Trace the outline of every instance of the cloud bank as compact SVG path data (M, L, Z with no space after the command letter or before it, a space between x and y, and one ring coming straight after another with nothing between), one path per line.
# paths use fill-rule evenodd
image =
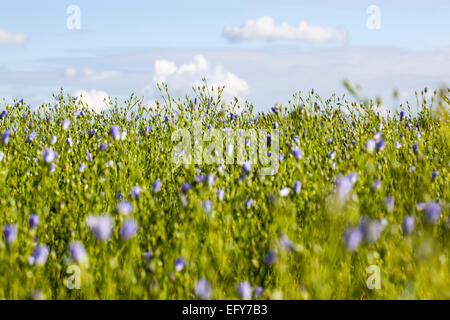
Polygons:
M271 41L284 40L315 43L338 42L344 42L347 37L347 32L339 29L327 26L316 26L310 25L305 21L300 21L297 26L292 26L285 22L277 25L272 17L265 16L255 20L249 19L244 25L236 27L234 26L226 26L223 32L223 36L230 41L249 41L254 40Z
M153 93L157 83L165 82L169 86L170 90L176 94L183 95L191 91L191 87L201 85L203 76L207 79L209 85L216 86L225 86L224 95L225 99L231 99L235 97L243 98L249 93L249 87L246 81L233 73L226 71L220 64L212 67L203 55L196 55L191 63L185 63L178 66L172 61L161 59L155 61L154 70L153 82L146 87L146 91Z

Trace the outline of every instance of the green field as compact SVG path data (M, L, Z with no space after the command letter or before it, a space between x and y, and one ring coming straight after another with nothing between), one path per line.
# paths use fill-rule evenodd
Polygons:
M145 108L142 100L133 96L122 105L114 103L108 113L94 114L81 101L62 94L54 95L56 100L33 111L23 100L2 104L0 122L0 229L0 299L234 299L247 298L272 299L450 299L450 236L449 195L450 159L449 90L417 93L417 102L400 102L386 115L377 113L377 102L333 96L325 100L312 91L296 95L285 105L279 105L263 113L253 113L253 105L241 101L221 102L221 90L198 87L190 98L174 99L164 90L157 108ZM182 128L192 131L194 121L200 121L203 135L211 129L268 131L275 142L274 132L279 135L279 153L267 146L280 163L273 175L260 175L260 163L194 163L186 164L174 162L172 151L178 142L173 140L173 133Z

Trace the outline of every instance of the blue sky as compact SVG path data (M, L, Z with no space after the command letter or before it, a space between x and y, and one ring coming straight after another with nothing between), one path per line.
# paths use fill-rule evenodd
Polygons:
M72 94L83 93L93 104L99 103L97 98L107 95L123 98L134 92L145 97L150 104L157 96L153 87L158 79L166 81L176 94L188 93L191 85L205 76L215 84L223 83L229 86L229 96L237 95L255 103L258 109L263 110L276 102L284 103L298 90L305 91L312 88L326 96L333 92L344 93L341 83L345 78L362 85L367 94L382 96L389 104L393 89L400 89L405 99L424 86L433 87L449 85L450 77L450 2L443 0L416 1L354 0L332 1L269 0L211 1L142 1L130 0L125 2L97 1L44 1L34 2L19 0L2 5L0 12L0 96L7 99L22 98L33 104L45 102L62 87ZM71 4L80 7L80 30L68 30L66 23L69 15L65 12ZM380 29L371 30L365 25L369 15L366 10L371 4L380 8ZM296 28L302 20L307 25L303 31ZM260 21L255 28L249 20Z

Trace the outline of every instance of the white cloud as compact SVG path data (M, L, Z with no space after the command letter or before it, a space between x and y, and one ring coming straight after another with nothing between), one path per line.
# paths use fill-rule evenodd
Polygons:
M19 46L24 44L27 38L26 34L22 32L14 32L10 31L0 28L0 45L15 45Z
M80 98L87 107L97 113L101 113L102 111L107 110L110 106L110 101L108 93L101 91L92 90L88 92L89 91L85 91L81 90L77 92L76 91L75 96Z
M70 67L65 70L64 75L68 78L79 78L84 80L99 81L108 79L116 77L121 74L117 71L104 71L98 72L90 68L83 68L85 69L79 71L78 69L71 67Z
M167 60L156 60L154 67L155 71L152 84L148 86L144 89L148 92L154 93L154 89L157 83L164 82L168 84L170 91L176 94L183 95L189 92L192 86L196 86L201 85L203 76L207 80L208 84L215 87L225 85L225 89L223 94L226 99L231 99L235 97L242 98L249 92L249 88L247 82L236 75L227 71L220 65L211 67L205 57L201 55L195 55L192 63L187 63L183 64L178 67L174 62Z
M281 23L280 25L276 25L274 19L268 16L265 16L255 20L250 19L243 25L238 27L226 26L223 32L224 37L231 41L238 41L261 40L267 41L286 40L308 42L313 42L317 43L322 42L342 42L346 40L347 36L346 31L327 26L313 26L304 21L299 22L297 26L292 26L285 22Z

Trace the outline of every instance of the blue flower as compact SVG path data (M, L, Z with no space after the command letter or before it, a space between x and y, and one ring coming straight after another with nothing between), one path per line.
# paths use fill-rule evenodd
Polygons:
M207 300L211 298L212 294L212 290L211 286L208 281L208 280L202 278L202 279L197 280L194 290L194 292L198 299Z
M297 160L301 159L303 155L303 152L300 147L295 147L291 149L291 151L294 156Z
M112 138L116 140L120 140L121 136L121 129L117 126L112 126L110 129L109 134Z
M297 194L299 194L301 190L301 182L297 180L297 181L294 182L294 192Z
M119 213L124 215L128 215L133 211L133 207L132 203L125 201L121 201L117 206L117 210Z
M3 228L3 232L5 239L7 243L12 243L16 241L17 235L17 226L15 225L5 225Z
M3 119L6 117L7 117L8 114L6 110L2 111L0 114L0 118Z
M369 218L364 218L361 222L359 228L363 235L365 241L369 242L370 243L376 243L381 235L381 234L383 230L384 229L382 224L378 221L374 220L370 220Z
M43 160L43 161L47 163L51 163L55 161L57 159L58 155L58 153L54 151L50 148L46 149L45 148L42 154Z
M154 191L156 193L160 191L162 184L160 180L158 179L154 181L153 186L153 193Z
M242 168L245 174L249 174L251 172L252 168L252 163L249 161L247 161L243 163Z
M66 140L66 142L70 148L73 144L73 141L71 137L67 137Z
M69 129L71 123L70 120L66 119L65 118L62 122L62 129L66 131Z
M202 205L206 213L207 213L211 212L212 208L213 205L211 200L203 200L205 201L201 201L201 205Z
M290 190L288 187L282 187L284 188L280 189L279 193L281 197L285 197L289 196Z
M381 183L383 183L379 180L374 180L372 183L372 188L377 191L378 190L381 188Z
M277 254L272 250L270 250L267 254L265 258L265 263L271 265L271 264L275 264L277 260Z
M217 189L216 194L217 192L217 196L220 201L222 201L224 198L225 193L224 190L220 189Z
M403 220L402 227L403 231L406 235L412 233L414 230L415 225L415 221L414 217L410 216L406 216Z
M254 200L250 198L250 199L245 200L244 205L247 209L251 208L254 204Z
M441 206L437 202L433 201L429 201L426 205L425 210L425 215L426 219L428 222L433 224L437 222L440 217L441 210Z
M251 299L252 295L252 288L251 284L247 281L246 281L239 283L237 286L237 290L239 295L242 300L247 300Z
M394 198L390 196L386 196L385 199L385 206L388 212L392 212L394 209Z
M11 131L7 129L3 132L2 136L2 140L4 144L8 144L10 140L11 132Z
M29 260L30 264L40 266L44 265L46 263L49 253L49 247L46 245L38 245L34 250Z
M91 230L96 238L101 241L105 241L109 239L111 235L113 227L113 223L111 217L108 215L96 216L92 216L92 215L87 217L86 222L87 225Z
M52 136L50 140L50 144L54 145L57 141L57 137L56 136Z
M138 225L134 219L128 219L126 220L125 220L120 229L120 237L124 240L128 240L134 237L136 234L138 230Z
M72 257L76 262L81 264L88 261L88 256L86 250L84 246L81 242L77 241L73 241L72 243L71 241L69 248L70 248L70 252Z
M283 234L281 235L279 241L281 248L290 251L292 251L294 248L292 241L289 238L285 233L281 233Z
M79 172L84 172L85 168L86 168L86 164L85 163L81 163L78 169Z
M415 143L412 147L413 152L416 153L418 152L418 145L416 144Z
M384 140L381 138L379 138L375 143L375 144L377 151L381 151L385 148L386 144Z
M34 214L31 214L28 220L29 225L30 229L34 229L38 226L39 222L39 217L38 215L33 213Z
M432 174L431 179L432 177L433 182L439 175L439 171L433 171Z
M181 192L184 194L192 188L192 184L188 182L187 182L183 184L181 188Z
M176 271L182 271L184 269L185 265L185 259L184 259L180 257L175 260L174 265Z
M261 296L263 292L263 288L261 286L257 286L256 288L255 286L255 298L259 298Z
M24 141L27 143L32 141L37 137L38 133L36 131L32 131L28 136L26 140Z
M132 197L137 199L142 191L142 188L140 186L136 186L132 188L130 193Z
M336 185L338 198L342 201L345 201L348 197L351 191L352 191L353 185L351 178L352 177L346 176L340 176L336 181Z
M100 151L105 151L108 145L106 142L103 142L99 147Z
M359 229L361 228L351 228L353 229L349 229L345 230L344 235L344 239L345 245L348 251L352 252L357 249L363 238L363 232Z

